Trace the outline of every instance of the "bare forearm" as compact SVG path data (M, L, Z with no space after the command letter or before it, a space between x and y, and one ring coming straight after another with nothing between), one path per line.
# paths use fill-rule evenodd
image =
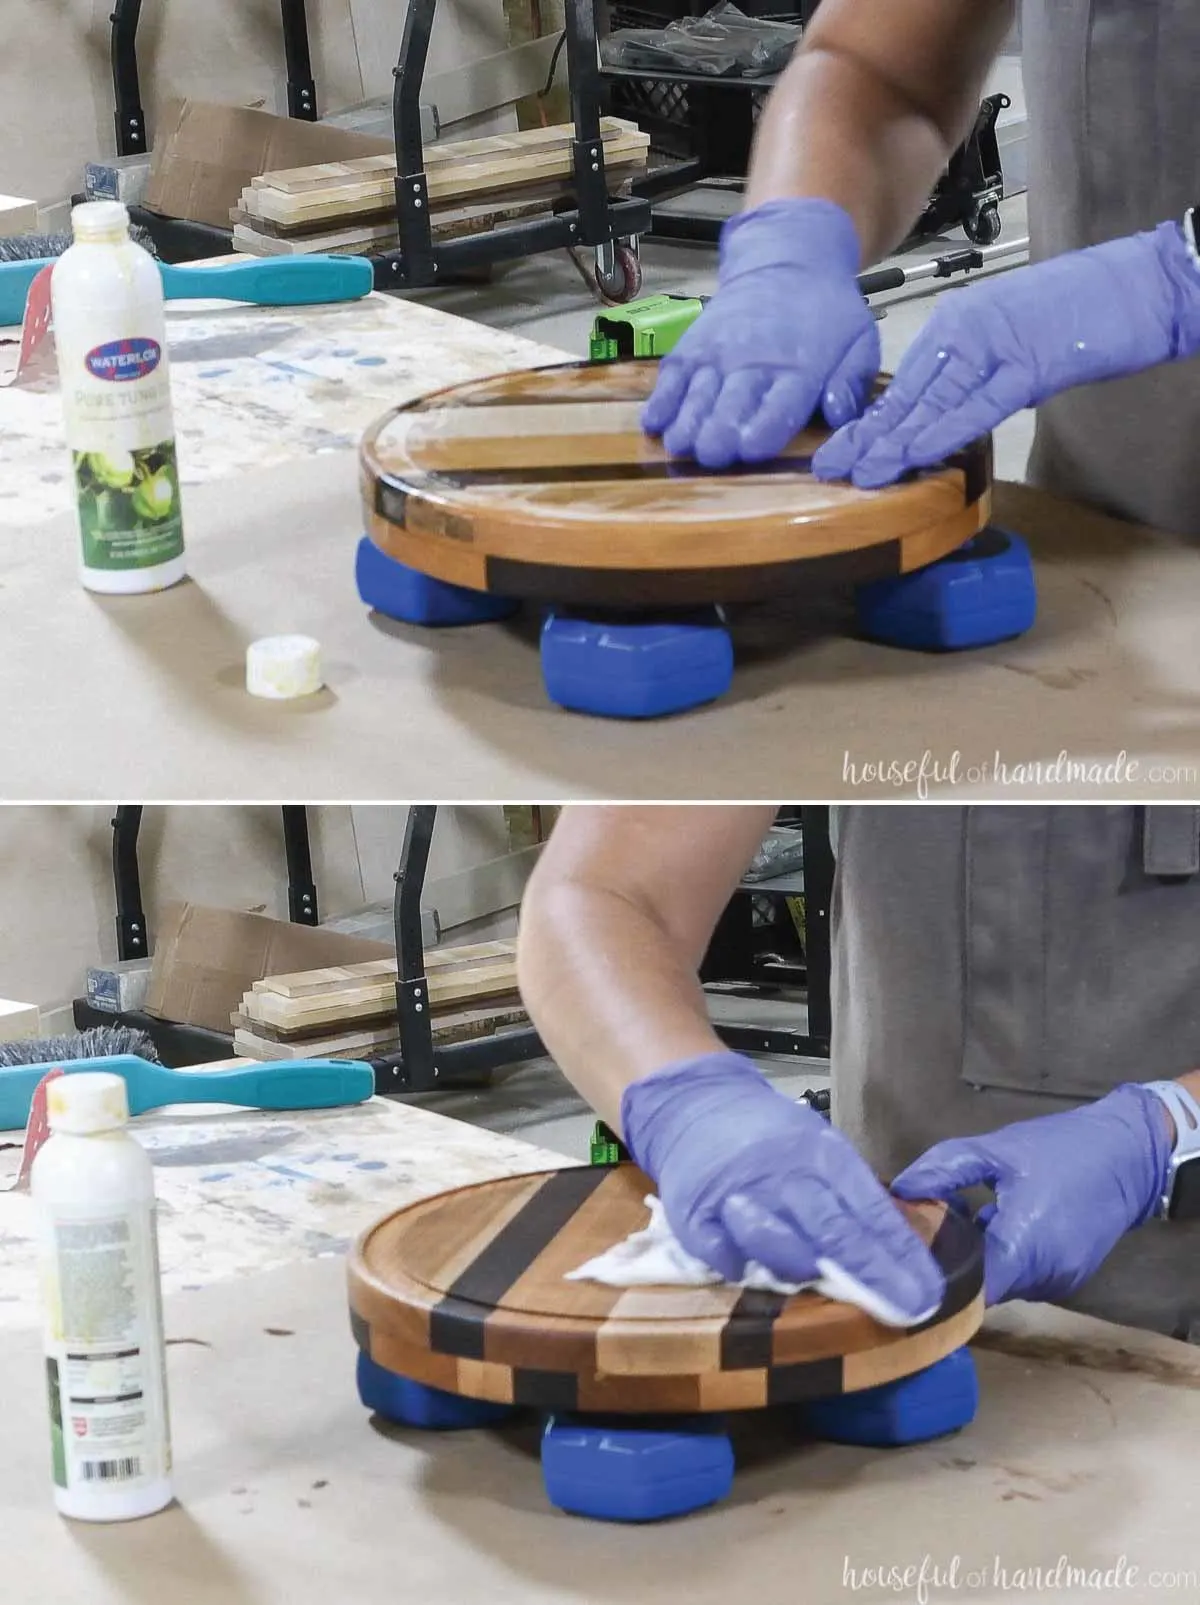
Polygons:
M618 1130L621 1097L626 1085L673 1062L721 1049L710 1023L697 973L718 917L771 822L773 809L611 808L565 809L528 889L522 911L518 974L523 997L549 1051L571 1082L607 1122Z
M908 233L955 148L971 130L990 65L1012 21L1010 0L908 0L900 7L891 0L825 0L806 40L773 93L759 124L747 191L748 207L783 198L822 197L840 204L854 219L867 263L892 248Z
M646 913L613 893L566 883L552 888L524 921L521 989L548 1050L578 1090L612 1127L619 1130L620 1099L626 1085L669 1063L721 1047L709 1022L700 984Z

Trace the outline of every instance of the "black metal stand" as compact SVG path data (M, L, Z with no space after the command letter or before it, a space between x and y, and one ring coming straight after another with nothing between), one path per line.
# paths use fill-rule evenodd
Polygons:
M377 1093L413 1094L486 1084L497 1068L543 1056L545 1049L536 1031L528 1027L472 1041L435 1047L433 1040L421 921L421 901L437 809L434 805L410 807L395 883L394 912L397 958L396 996L400 1043L400 1053L375 1058Z
M803 982L807 999L807 1031L722 1023L715 1028L726 1045L741 1051L791 1058L829 1058L832 1023L830 990L831 972L830 910L835 862L830 839L828 807L801 805L799 812L804 845L803 875L787 875L774 882L749 883L736 894L735 905L747 905L753 896L804 896ZM730 941L745 940L741 924L718 935L701 971L703 981L725 980L742 966L730 963ZM789 967L779 978L792 985L800 977ZM736 976L754 986L751 975Z
M117 153L122 156L141 153L147 149L145 116L141 103L136 54L136 33L140 14L141 0L114 0L114 9L109 19L112 25L110 51L115 99L115 128Z
M148 952L148 939L141 893L137 846L143 807L132 805L119 805L111 822L113 833L113 871L116 908L117 957L122 961L144 957Z
M288 877L289 920L293 923L311 926L319 925L317 894L312 872L310 842L306 807L297 805L284 805L282 809L284 838Z
M311 63L305 0L280 0L287 72L287 94L288 114L292 119L317 121L316 92Z
M113 0L114 8L111 14L110 52L115 100L116 153L122 156L141 153L148 149L145 115L141 103L137 61L136 40L142 0ZM280 0L287 75L288 116L301 120L315 121L317 117L316 91L312 72L305 0Z
M123 960L146 956L148 950L148 934L142 903L137 848L144 808L140 805L118 805L112 820L114 889L117 911L117 933L118 957ZM307 811L304 806L284 805L281 810L288 879L289 920L293 923L314 926L319 923L316 886L313 879Z
M453 274L558 248L589 246L596 248L598 270L612 276L614 241L637 238L650 224L650 205L644 198L620 199L608 195L600 127L603 82L598 68L594 0L566 0L565 20L567 67L575 135L572 150L575 207L534 222L518 223L445 242L433 242L421 130L420 98L437 0L409 0L392 98L397 154L396 205L400 248L373 256L376 289L414 289L446 282Z

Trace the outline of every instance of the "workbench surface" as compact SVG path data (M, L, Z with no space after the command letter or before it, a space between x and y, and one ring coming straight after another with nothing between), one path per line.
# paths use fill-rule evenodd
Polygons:
M0 639L6 798L91 800L126 794L134 774L143 800L306 797L449 802L489 796L766 797L797 794L855 796L1194 798L1200 770L1200 656L1193 647L1200 610L1200 552L1181 541L1117 523L1018 486L998 487L997 519L1029 537L1037 560L1041 615L1025 639L967 654L913 654L853 640L847 600L798 596L732 611L738 665L732 690L719 704L649 726L564 714L549 705L540 679L536 616L460 631L424 631L370 617L356 596L352 565L362 526L354 440L387 405L470 376L555 360L552 350L405 301L378 296L340 308L170 312L192 580L160 596L99 598L83 592L75 575L77 535L66 497L56 396L0 391L6 470L0 520L13 526L0 567L5 623ZM244 692L244 649L254 638L296 631L322 643L328 688L296 704L256 702Z
M748 1418L734 1427L740 1467L727 1503L677 1523L623 1530L555 1514L544 1499L532 1429L426 1436L374 1425L356 1400L341 1251L355 1230L391 1206L442 1187L563 1162L537 1150L418 1109L378 1102L356 1110L292 1116L172 1111L135 1123L156 1159L163 1226L177 1505L154 1519L105 1529L66 1524L52 1512L35 1295L26 1278L27 1200L0 1193L0 1377L5 1380L0 1499L5 1601L26 1605L314 1605L444 1601L451 1605L758 1601L762 1605L897 1600L1004 1602L1016 1597L1078 1601L1195 1599L1200 1592L1194 1447L1200 1424L1200 1355L1185 1345L1053 1311L1017 1306L993 1313L977 1347L983 1403L975 1424L949 1441L885 1452L795 1442L782 1418ZM1120 1583L1034 1586L1031 1568L1056 1569L1061 1564L1113 1571ZM909 1587L867 1578L877 1568L914 1568Z

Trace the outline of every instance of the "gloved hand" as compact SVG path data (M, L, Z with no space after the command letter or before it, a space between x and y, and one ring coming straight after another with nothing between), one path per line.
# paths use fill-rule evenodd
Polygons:
M859 416L878 372L880 352L875 322L856 284L861 252L854 224L843 208L822 199L794 199L768 203L733 219L722 229L718 288L707 307L672 352L662 360L656 387L642 415L645 430L661 437L671 454L690 455L709 468L771 460L804 428L820 407L833 428Z
M813 472L820 479L850 479L861 488L881 488L910 470L932 466L991 430L1009 416L1073 387L1135 373L1200 351L1200 270L1190 259L1180 226L1166 223L1152 232L1131 236L1010 272L944 296L905 356L888 390L861 419L841 429L814 455Z
M636 1162L656 1182L667 1219L684 1248L730 1280L739 1280L749 1259L759 1262L782 1281L805 1283L824 1273L823 1261L839 1267L896 1310L899 1324L915 1323L935 1312L944 1294L944 1279L929 1252L849 1141L814 1111L776 1092L751 1061L733 1053L716 1053L666 1068L627 1087L620 1106L625 1141Z
M1172 1145L1167 1113L1156 1096L1133 1084L1122 1086L1094 1104L1010 1125L985 1136L939 1142L894 1180L891 1188L900 1198L949 1200L962 1189L982 1184L995 1190L996 1201L978 1212L985 1229L985 1296L989 1305L1010 1298L1053 1300L1074 1293L1097 1269L1123 1235L1149 1218L1164 1190Z

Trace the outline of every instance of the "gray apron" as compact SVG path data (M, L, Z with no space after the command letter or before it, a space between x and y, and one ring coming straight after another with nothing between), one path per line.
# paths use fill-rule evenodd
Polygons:
M1121 1082L1172 1078L1200 1066L1200 810L1186 807L925 807L848 806L837 810L837 866L833 897L833 1118L882 1175L889 1178L941 1138L974 1134L1095 1099ZM1200 1226L1151 1222L1126 1238L1071 1304L1090 1313L1180 1336L1200 1327Z
M1200 61L1200 5L1194 0L1023 0L1021 16L1024 74L1030 124L1029 214L1034 255L1042 259L1182 218L1187 207L1200 203L1200 140L1196 134L1197 65ZM1200 480L1194 459L1200 431L1200 360L1157 368L1142 376L1067 392L1041 408L1028 477L1043 487L1135 521L1200 538Z

